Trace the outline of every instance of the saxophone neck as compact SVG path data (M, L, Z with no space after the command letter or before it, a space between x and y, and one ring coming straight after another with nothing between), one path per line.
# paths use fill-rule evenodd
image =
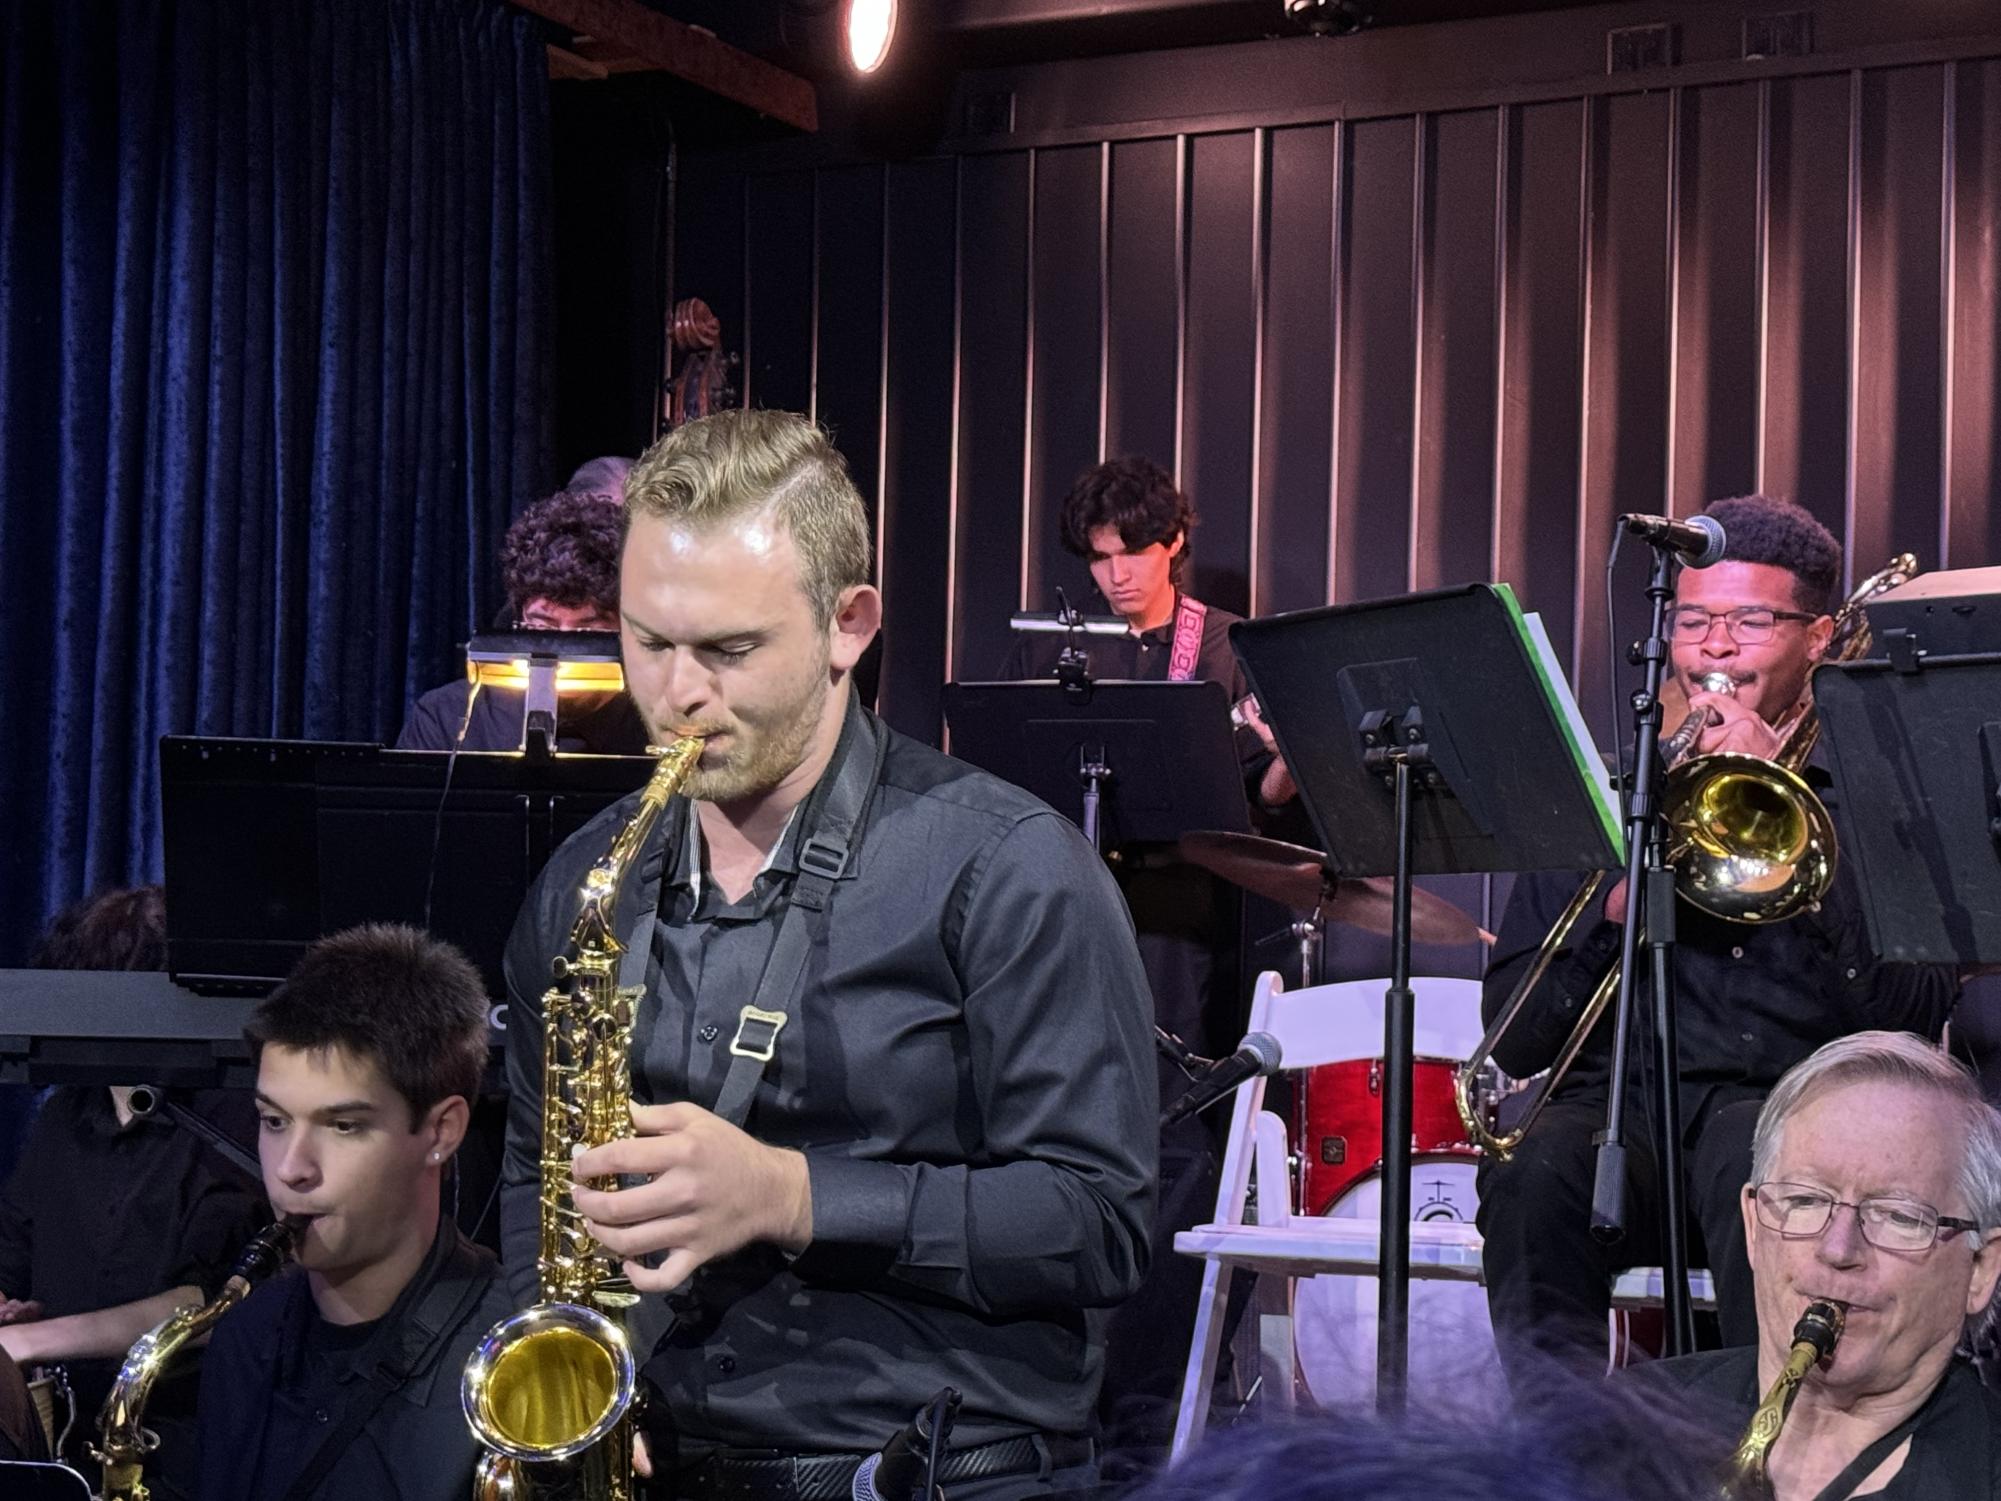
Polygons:
M116 1377L100 1421L102 1441L94 1451L105 1467L105 1499L129 1496L139 1501L146 1493L138 1478L143 1457L157 1445L157 1438L143 1427L143 1412L153 1384L190 1342L204 1335L258 1283L285 1263L304 1222L289 1216L262 1230L244 1249L219 1294L206 1304L182 1306L146 1333L130 1348Z
M685 737L656 750L657 762L641 793L639 804L609 847L585 875L581 909L573 927L571 949L577 953L618 951L614 908L627 873L643 847L662 811L694 770L705 742L697 737Z
M1780 1436L1804 1378L1817 1364L1831 1356L1842 1330L1845 1315L1840 1305L1818 1300L1808 1306L1796 1324L1783 1366L1756 1411L1736 1450L1722 1493L1727 1501L1747 1501L1772 1495L1768 1472L1770 1452Z

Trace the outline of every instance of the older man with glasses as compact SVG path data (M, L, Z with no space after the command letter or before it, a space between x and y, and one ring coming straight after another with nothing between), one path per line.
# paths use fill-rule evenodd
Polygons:
M1824 901L1796 918L1762 925L1738 925L1678 903L1675 968L1680 1092L1689 1216L1700 1233L1699 1260L1714 1272L1724 1343L1748 1343L1757 1334L1750 1270L1738 1230L1740 1188L1748 1173L1753 1122L1766 1095L1785 1071L1834 1038L1877 1027L1939 1036L1959 988L1948 970L1882 963L1866 946L1852 868L1844 867ZM1611 1028L1602 1024L1510 1163L1482 1165L1479 1212L1490 1305L1504 1360L1515 1383L1535 1380L1541 1352L1584 1367L1603 1364L1611 1277L1623 1267L1658 1263L1661 1196L1650 1111L1638 1095L1629 1101L1628 1234L1620 1245L1601 1245L1589 1231L1596 1136L1606 1119ZM1716 501L1707 509L1727 533L1726 556L1711 567L1680 573L1671 625L1672 671L1692 707L1707 711L1690 749L1773 757L1811 702L1810 675L1830 644L1841 566L1841 549L1826 529L1801 507L1760 495ZM1581 919L1537 986L1497 1061L1516 1078L1547 1068L1618 951L1626 895L1622 879ZM1515 881L1485 983L1488 1016L1506 1001L1579 884L1575 873L1530 873ZM1822 767L1810 761L1803 774L1832 807L1839 792Z
M1787 1074L1769 1096L1756 1123L1751 1181L1742 1192L1742 1222L1756 1289L1757 1345L1657 1362L1638 1379L1682 1391L1721 1437L1740 1434L1787 1356L1796 1322L1809 1303L1823 1300L1843 1310L1843 1328L1829 1358L1809 1371L1767 1461L1775 1501L1835 1501L1854 1495L1913 1501L2001 1497L2001 1398L1984 1387L1966 1356L1971 1336L1990 1315L2001 1270L2001 1115L1985 1103L1969 1072L1938 1048L1912 1035L1871 1030L1829 1043Z

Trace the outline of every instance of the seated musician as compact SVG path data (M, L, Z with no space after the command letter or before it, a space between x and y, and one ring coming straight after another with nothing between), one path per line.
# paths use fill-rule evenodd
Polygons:
M266 1282L216 1324L200 1386L198 1490L201 1501L362 1501L458 1501L470 1494L477 1451L460 1406L459 1375L474 1344L510 1310L493 1256L465 1239L440 1208L440 1180L462 1137L488 1054L487 999L477 973L457 950L412 928L380 924L347 930L312 944L287 980L258 1007L245 1033L258 1051L259 1153L273 1210L306 1220L295 1266Z
M1803 1310L1814 1301L1832 1302L1844 1316L1831 1356L1809 1369L1766 1461L1775 1501L1867 1495L1889 1501L2001 1498L2001 1397L1984 1387L1962 1351L1972 1329L1992 1318L2001 1270L2001 1115L1985 1103L1967 1070L1936 1047L1908 1033L1857 1033L1825 1045L1782 1077L1758 1115L1748 1183L1739 1198L1755 1291L1756 1346L1692 1355L1640 1367L1633 1379L1686 1393L1723 1435L1740 1436L1785 1361Z
M641 1290L669 1297L676 1322L642 1360L651 1465L678 1498L848 1497L854 1473L948 1384L964 1396L940 1476L953 1501L1011 1501L1092 1483L1091 1409L1101 1375L1103 1311L1129 1294L1146 1266L1157 1108L1143 975L1113 883L1072 825L1029 795L895 732L857 704L850 678L879 620L865 509L839 454L811 421L787 413L732 409L683 425L644 455L629 478L621 592L628 685L657 742L704 736L699 765L653 827L620 903L642 929L619 936L644 973L632 1044L635 1137L582 1153L575 1175L638 1174L649 1180L609 1194L574 1188L575 1205ZM559 848L525 906L508 950L510 1122L501 1206L508 1272L520 1302L535 1296L544 1100L541 997L578 917L584 879L634 813L628 798ZM803 964L765 966L779 941L805 943Z
M1118 637L1080 636L1093 680L1212 681L1227 685L1233 705L1248 699L1248 683L1229 643L1228 628L1243 618L1184 592L1193 530L1200 520L1191 502L1163 467L1144 457L1130 456L1098 464L1081 475L1063 501L1058 521L1063 549L1087 563L1093 581L1111 610L1126 620L1129 634ZM1057 658L1067 641L1061 633L1019 634L1000 676L1006 681L1054 677ZM1293 800L1297 791L1282 761L1272 755L1269 731L1253 717L1244 746L1254 756L1260 740L1267 754L1257 758L1256 794L1268 809Z
M1938 1038L1958 988L1950 971L1880 963L1869 950L1846 862L1821 902L1789 920L1754 925L1725 921L1678 901L1675 985L1688 1206L1701 1235L1690 1260L1714 1272L1724 1344L1749 1343L1758 1332L1737 1206L1758 1106L1782 1073L1826 1041L1864 1028L1889 1027ZM1479 1215L1491 1312L1505 1364L1518 1365L1524 1350L1538 1345L1582 1362L1602 1361L1611 1279L1617 1269L1660 1262L1658 1197L1651 1116L1635 1067L1628 1111L1628 1197L1625 1241L1607 1248L1590 1231L1596 1135L1605 1123L1612 1025L1602 1023L1511 1161L1481 1166ZM1707 509L1726 529L1725 559L1679 576L1671 629L1672 669L1692 708L1710 716L1693 749L1774 756L1786 727L1811 711L1810 671L1828 647L1841 558L1833 537L1802 508L1756 495L1716 502ZM1608 876L1605 897L1583 915L1496 1055L1502 1067L1520 1079L1548 1066L1618 952L1627 892ZM1522 875L1514 883L1485 985L1485 1010L1491 1022L1579 886L1575 874ZM1831 808L1836 790L1811 761L1804 772ZM1731 691L1709 691L1697 680L1722 673Z
M511 627L528 631L617 630L617 564L621 521L616 495L566 489L527 507L509 528L502 544L500 562ZM473 685L462 677L419 696L397 739L398 749L510 751L521 745L525 696L520 690L482 687L473 699ZM644 731L623 694L566 695L559 700L558 749L609 754L640 754L645 750ZM592 476L599 487L611 482L608 471Z
M205 1301L226 1277L238 1249L268 1218L259 1195L201 1141L162 1116L134 1114L131 1087L61 1086L49 1092L0 1200L0 1347L24 1368L62 1367L72 1394L73 1419L62 1459L86 1466L95 1421L130 1344L179 1306ZM36 950L36 968L77 970L165 970L165 906L158 886L106 891L64 911ZM195 1383L183 1367L155 1386L148 1422L162 1437L153 1472L157 1495L177 1496L188 1492ZM223 1109L218 1097L194 1102L205 1115ZM72 1417L58 1400L55 1420L59 1427Z
M1128 635L1078 637L1093 680L1206 681L1224 683L1233 703L1248 703L1248 682L1229 642L1228 628L1242 617L1185 593L1197 510L1163 467L1133 455L1099 464L1083 473L1065 497L1058 517L1062 547L1085 562L1107 606L1127 621ZM1112 1443L1136 1448L1157 1447L1171 1437L1175 1402L1193 1331L1202 1277L1201 1263L1173 1253L1172 1237L1213 1215L1220 1148L1210 1119L1191 1119L1171 1129L1162 1140L1161 1203L1154 1227L1155 1251L1147 1283L1113 1318L1102 1404ZM1244 1030L1240 892L1227 883L1180 859L1171 847L1122 848L1116 874L1133 919L1159 1025L1200 1055L1225 1056L1236 1048ZM1294 785L1261 720L1254 717L1236 735L1238 756L1261 823L1276 837L1307 840ZM1054 677L1064 634L1019 634L1001 675L1008 680ZM1164 1059L1157 1064L1164 1099L1186 1087L1187 1079Z

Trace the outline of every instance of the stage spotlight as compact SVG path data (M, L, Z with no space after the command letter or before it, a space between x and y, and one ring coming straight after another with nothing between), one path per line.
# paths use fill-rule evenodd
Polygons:
M855 71L864 74L873 73L881 67L887 58L895 35L897 19L897 0L846 0L843 30L848 59Z

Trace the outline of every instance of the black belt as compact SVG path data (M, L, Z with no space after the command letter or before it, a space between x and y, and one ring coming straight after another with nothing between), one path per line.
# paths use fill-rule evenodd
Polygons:
M798 1454L764 1450L719 1450L676 1466L676 1492L691 1501L849 1501L854 1475L868 1455L849 1453ZM940 1463L940 1485L1041 1472L1046 1458L1051 1471L1088 1464L1094 1455L1091 1440L1075 1437L1023 1435L948 1453Z

